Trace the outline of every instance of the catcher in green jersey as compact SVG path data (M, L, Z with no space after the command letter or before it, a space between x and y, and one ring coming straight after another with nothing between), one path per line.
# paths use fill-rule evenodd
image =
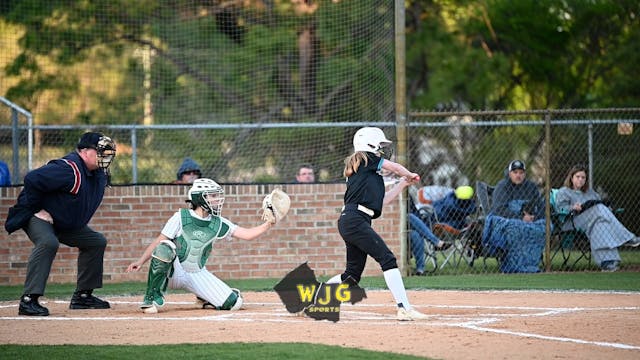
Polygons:
M164 305L164 293L167 287L174 289L183 289L195 294L202 304L221 310L239 310L242 306L243 300L239 290L233 289L206 269L205 265L214 243L219 240L231 237L247 240L255 239L266 232L288 212L288 196L284 195L285 199L284 208L278 209L279 217L263 216L265 222L257 227L245 228L237 225L220 215L224 199L224 189L212 179L203 178L195 180L188 192L188 201L191 205L191 209L181 209L168 220L160 234L146 249L140 258L128 266L127 272L138 271L146 261L150 260L147 288L141 307L145 313L157 313L159 308ZM264 210L272 214L274 205L271 200L272 194L267 195L263 202Z

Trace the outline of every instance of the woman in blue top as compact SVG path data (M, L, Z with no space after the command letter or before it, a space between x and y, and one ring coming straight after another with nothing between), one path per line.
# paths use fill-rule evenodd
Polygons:
M381 157L384 153L382 149L391 144L381 129L373 127L365 127L358 130L354 136L353 142L355 152L345 159L344 175L347 179L347 189L344 196L344 206L338 222L338 230L346 245L346 269L344 273L335 276L329 280L328 284L344 282L359 283L368 256L372 256L380 265L386 282L398 306L397 320L413 320L426 319L427 316L413 309L408 300L402 277L397 265L395 256L382 239L371 226L372 219L378 218L382 212L382 206L394 200L405 187L419 181L419 175L408 170L404 166ZM380 173L383 169L400 177L400 181L386 193L383 178Z

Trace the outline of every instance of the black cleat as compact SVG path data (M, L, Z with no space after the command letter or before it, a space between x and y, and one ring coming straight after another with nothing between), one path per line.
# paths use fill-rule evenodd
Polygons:
M109 309L110 307L109 302L100 299L92 295L91 292L80 292L76 291L73 295L69 307L71 309Z
M197 298L196 303L201 306L202 309L205 309L209 307L215 310L218 308L206 300L197 296Z
M49 310L45 307L39 304L37 298L33 298L25 294L20 300L19 309L19 315L32 316L49 316Z

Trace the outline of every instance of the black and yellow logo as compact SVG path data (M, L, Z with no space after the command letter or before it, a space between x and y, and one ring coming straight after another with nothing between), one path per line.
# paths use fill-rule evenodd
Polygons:
M367 297L365 291L352 281L347 281L337 284L329 284L318 282L312 269L305 262L285 276L274 288L280 297L287 310L291 313L298 313L303 312L308 316L317 320L329 320L335 322L339 321L340 311L340 305L344 302L349 302L354 304Z

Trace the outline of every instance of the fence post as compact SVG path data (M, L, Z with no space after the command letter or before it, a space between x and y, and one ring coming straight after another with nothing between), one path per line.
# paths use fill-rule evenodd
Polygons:
M132 161L132 182L136 185L138 181L138 177L137 154L137 127L133 127L131 130L131 137Z
M403 0L395 0L395 50L396 54L395 59L395 96L396 118L397 152L397 159L400 164L407 165L407 148L406 144L407 138L406 83L405 60L405 5ZM410 273L408 250L407 249L407 213L405 196L400 196L400 219L399 238L401 247L400 260L400 270L407 275ZM406 193L406 189L402 192Z
M20 182L19 163L19 151L18 118L18 112L15 108L11 108L12 126L12 152L13 150L12 159L12 175L11 173L12 180L12 184L17 184Z
M551 269L550 247L551 243L551 216L550 199L551 183L550 171L551 167L550 165L551 143L551 112L547 111L545 115L545 139L543 151L544 167L545 214L545 252L544 256L545 262L545 271L549 272Z
M588 168L589 174L588 173L589 188L593 190L593 171L594 167L593 160L593 123L589 121L588 128L588 160L589 164Z

